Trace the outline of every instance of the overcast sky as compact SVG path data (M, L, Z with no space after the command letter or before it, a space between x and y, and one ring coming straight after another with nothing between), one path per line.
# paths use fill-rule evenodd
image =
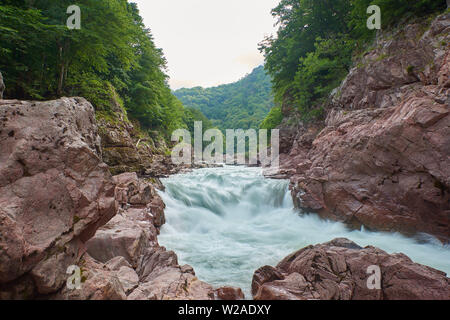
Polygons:
M271 9L277 6L280 0L129 0L137 3L145 23L152 31L157 46L162 48L168 63L171 89L199 86L208 87L236 81L248 73L257 66L263 63L263 57L257 49L259 43L268 35L275 33L274 20L270 13Z

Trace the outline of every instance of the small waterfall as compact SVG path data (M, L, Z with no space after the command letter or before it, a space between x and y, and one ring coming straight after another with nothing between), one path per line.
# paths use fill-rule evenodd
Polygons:
M442 245L431 236L423 235L418 240L405 237L396 233L371 232L363 230L350 230L340 223L322 220L314 214L301 213L295 210L288 186L288 181L265 179L260 168L252 168L227 166L223 168L200 169L190 173L173 176L163 181L167 191L160 193L167 206L166 213L167 223L162 229L158 242L178 254L181 264L189 264L193 266L199 278L215 286L231 285L243 288L247 298L251 298L250 290L253 272L263 265L275 265L286 256L306 246L326 242L338 237L346 237L362 246L374 245L390 253L401 252L406 254L416 262L450 273L450 247Z

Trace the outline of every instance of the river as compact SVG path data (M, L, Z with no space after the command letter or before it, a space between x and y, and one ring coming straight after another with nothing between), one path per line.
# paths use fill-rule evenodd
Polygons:
M218 287L227 285L241 287L247 298L251 298L251 282L254 271L265 265L275 265L288 255L306 246L327 242L338 237L346 237L362 246L373 245L391 253L401 252L407 255L414 261L450 273L450 247L441 245L439 241L428 235L421 235L417 238L408 238L397 233L373 232L362 230L349 230L344 224L320 219L316 214L308 214L295 209L288 187L289 181L265 179L260 168L226 166L222 168L201 169L185 174L175 175L163 180L166 190L160 194L167 206L166 213L167 223L163 226L159 240L160 244L177 253L180 264L188 264L193 266L199 279Z

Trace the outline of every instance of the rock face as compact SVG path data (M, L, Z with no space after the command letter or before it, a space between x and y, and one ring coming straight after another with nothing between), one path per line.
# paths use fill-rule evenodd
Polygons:
M85 300L89 299L104 300L210 300L215 298L213 287L197 279L192 266L179 266L176 254L158 245L157 238L160 229L164 222L164 204L152 185L138 178L136 173L125 173L114 177L116 185L115 195L119 205L119 213L104 226L98 230L94 237L86 243L87 252L83 256L79 264L83 277L81 289L71 290L65 287L50 299Z
M3 79L2 73L0 71L0 100L3 99L3 93L5 89L5 85Z
M111 101L111 108L114 112L114 116L111 115L105 116L98 115L97 118L104 156L104 161L110 166L111 172L115 175L127 172L135 172L142 176L146 176L156 178L176 173L179 169L172 164L170 157L166 155L168 149L164 140L156 132L153 138L141 130L138 123L133 123L129 120L125 110L117 101Z
M196 278L192 267L178 265L177 256L159 245L157 241L159 229L165 222L164 210L165 206L151 182L139 178L135 172L112 177L106 164L102 162L101 145L94 114L94 108L83 98L63 98L58 100L46 102L0 101L0 204L0 299L68 299L72 300L179 299L215 299L215 293L212 287ZM69 267L79 267L80 273L81 289L71 290L66 284L71 275L67 273Z
M263 267L255 272L252 285L252 294L256 300L392 300L450 300L450 280L444 273L428 267L413 263L408 257L402 254L396 254L390 255L383 251L374 247L362 248L348 239L337 239L321 245L307 247L287 257L275 268L268 266ZM372 266L377 266L381 272L380 277L380 290L376 286L376 280L370 276L374 275L373 270L368 268Z
M110 279L117 278L123 287L123 291L128 300L162 300L166 299L209 300L214 299L214 291L211 286L197 279L192 266L179 266L176 254L158 245L157 238L160 227L165 223L164 210L165 206L155 189L150 183L138 178L136 173L125 173L114 177L116 185L116 198L120 204L119 213L103 227L98 230L96 234L87 244L87 253L97 261L104 264L105 272L102 279ZM79 294L78 298L82 299L89 294L84 293L84 288ZM91 291L89 284L85 290ZM71 292L71 299L75 298ZM119 296L115 292L115 297Z
M432 234L447 242L450 238L450 35L450 13L437 17L428 28L421 23L409 25L391 35L386 35L377 39L377 48L367 53L357 67L353 69L336 92L328 108L328 116L325 122L304 127L299 131L291 149L281 157L282 172L291 178L292 193L297 206L318 213L324 217L345 222L356 227L363 225L373 229L409 233L424 232Z
M0 101L0 204L0 299L34 299L106 300L191 299L202 300L220 298L240 298L239 289L222 288L216 292L210 285L198 280L191 266L179 266L176 254L159 246L157 239L160 227L165 223L164 209L165 205L152 184L153 180L139 179L135 172L127 173L112 177L106 164L102 163L102 150L93 108L89 102L81 98L63 98L59 100L46 102ZM69 278L68 267L78 266L80 273L81 288L73 290L65 286Z
M107 166L102 162L100 143L95 122L94 110L90 103L81 98L63 98L59 100L46 102L28 102L1 100L0 106L0 298L10 298L19 299L54 293L64 285L67 278L66 271L67 267L78 263L83 252L84 243L92 237L98 228L108 222L116 213L116 204L114 196L115 185Z

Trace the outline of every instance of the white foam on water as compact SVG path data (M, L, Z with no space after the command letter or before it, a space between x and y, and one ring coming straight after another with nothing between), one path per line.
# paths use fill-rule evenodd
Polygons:
M167 222L163 227L159 239L160 244L177 253L180 264L188 264L193 266L199 279L218 287L227 285L241 287L244 291L247 298L251 298L251 283L254 271L265 265L275 265L288 255L306 246L327 242L339 237L345 237L362 246L372 245L391 253L401 252L407 255L414 261L450 273L450 247L427 235L421 235L421 241L396 233L372 232L361 230L350 230L341 223L320 219L316 214L305 214L295 209L288 187L288 181L267 179L263 177L261 168L253 168L227 166L223 168L200 169L190 173L173 176L163 181L167 191L159 192L167 206L165 213Z

